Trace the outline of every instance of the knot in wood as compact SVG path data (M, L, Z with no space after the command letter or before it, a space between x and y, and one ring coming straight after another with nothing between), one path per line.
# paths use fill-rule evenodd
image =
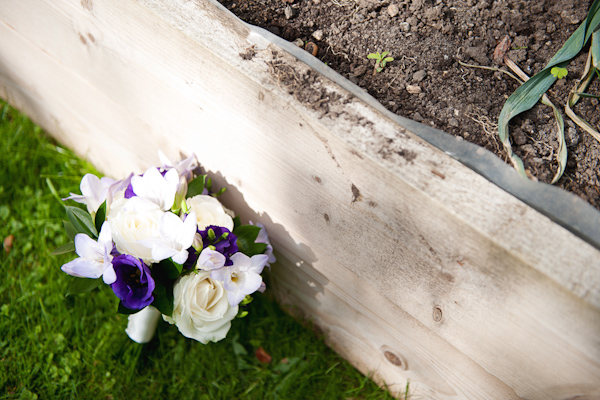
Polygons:
M391 364L404 370L408 370L408 362L396 351L389 347L384 345L380 349L387 361L389 361Z
M441 307L437 306L436 306L433 311L433 318L435 322L439 322L442 320L443 314Z

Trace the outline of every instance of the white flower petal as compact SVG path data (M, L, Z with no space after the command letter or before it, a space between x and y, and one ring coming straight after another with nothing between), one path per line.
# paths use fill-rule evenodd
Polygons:
M187 205L190 210L196 214L197 226L198 230L202 231L208 226L212 225L224 227L231 231L233 230L233 219L225 211L223 207L217 199L208 195L198 195L186 200Z
M62 200L73 200L79 203L86 204L88 210L91 214L95 214L104 201L106 200L108 192L108 188L114 180L107 178L103 178L101 179L92 174L85 174L80 183L80 188L82 195L70 194L72 195Z
M147 199L157 205L163 210L167 210L171 209L174 203L176 193L179 180L179 176L175 170L171 170L166 173L164 178L157 168L153 167L147 170L142 176L135 176L131 178L131 183L133 190L137 196Z
M75 236L74 241L76 252L80 257L92 260L99 261L103 262L104 258L104 247L95 241L85 234L80 233Z
M173 287L174 301L174 309L172 317L162 316L165 320L176 325L183 335L205 344L211 341L217 341L223 339L230 328L232 319L237 315L238 307L231 307L227 298L226 293L221 283L212 279L209 271L187 274L178 279Z
M146 199L138 197L133 197L129 199L122 198L114 202L108 215L108 220L113 240L119 253L128 254L139 258L151 263L157 261L152 259L152 242L146 244L145 240L150 239L160 239L160 222L164 213L157 205Z
M236 269L245 268L249 268L251 265L251 258L244 254L245 253L238 252L231 256L230 258L236 268Z
M111 245L111 249L112 247L112 235L109 223L106 221L104 221L101 227L101 228L98 239L99 242L108 244L110 241Z
M80 189L83 195L89 198L93 198L98 199L102 192L105 186L102 183L101 179L94 175L89 173L84 176L80 184Z
M159 159L162 165L166 167L171 167L172 165L171 161L167 158L165 154L160 150L158 150L158 153Z
M112 265L112 263L109 263L109 265L104 264L104 268L103 279L105 284L109 285L115 282L116 280L116 274Z
M103 264L98 262L88 260L80 257L68 263L64 264L61 268L63 271L70 275L83 278L90 278L95 279L100 277L103 273Z
M211 271L211 278L223 282L226 289L227 290L229 290L228 286L231 282L231 277L230 273L227 268L219 268Z
M180 232L180 236L178 238L178 242L181 243L182 247L187 249L187 248L191 247L194 241L197 230L197 226L195 213L191 212L186 218L183 222L183 227Z
M234 292L228 291L228 300L231 306L234 307L238 306L241 301L243 301L245 297L245 293L244 295L241 291Z
M261 274L268 261L269 258L270 257L264 254L259 254L251 257L250 260L251 265L248 267L248 271L258 274Z
M180 264L184 264L187 259L189 255L190 254L186 251L188 250L181 250L180 252L175 255L171 257L174 262Z
M213 270L221 268L225 265L226 258L224 255L218 252L207 247L201 252L198 258L197 265L196 269L209 270Z
M173 256L177 254L177 250L176 250L169 246L165 243L160 241L154 241L154 244L151 249L152 253L152 258L157 262L164 260Z
M253 273L246 273L245 278L242 285L240 285L240 290L244 295L248 295L253 293L257 291L260 287L262 282L262 278L260 275Z

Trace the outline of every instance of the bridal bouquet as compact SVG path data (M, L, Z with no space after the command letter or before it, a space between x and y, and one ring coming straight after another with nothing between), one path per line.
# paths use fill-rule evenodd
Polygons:
M211 180L205 175L194 175L198 166L193 156L173 165L163 154L159 153L163 167L151 167L142 175L132 175L120 181L88 174L83 177L80 185L81 195L74 194L62 200L72 200L87 206L87 212L80 207L66 206L65 230L74 242L58 248L53 255L74 251L79 257L63 265L61 270L74 277L67 294L87 292L104 283L110 287L119 300L118 312L129 314L128 336L140 343L148 342L152 336L160 315L168 322L175 325L183 335L203 343L219 341L226 336L233 318L247 315L239 308L250 302L252 293L266 289L260 273L275 260L265 229L261 224L242 225L216 198L224 189L217 193L211 192Z

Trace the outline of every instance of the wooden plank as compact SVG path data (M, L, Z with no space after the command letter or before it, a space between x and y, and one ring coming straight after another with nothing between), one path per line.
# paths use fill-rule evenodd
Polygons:
M156 163L158 147L172 157L193 151L218 182L231 187L223 200L242 215L266 223L281 259L272 273L273 288L284 303L311 317L328 335L328 342L360 370L399 393L409 378L417 396L436 399L465 398L525 398L554 399L600 395L600 252L422 140L391 119L375 111L333 83L315 73L307 77L306 66L276 46L263 41L240 22L209 2L174 0L105 0L67 1L5 0L0 6L0 94L33 117L42 126L108 174L118 177Z

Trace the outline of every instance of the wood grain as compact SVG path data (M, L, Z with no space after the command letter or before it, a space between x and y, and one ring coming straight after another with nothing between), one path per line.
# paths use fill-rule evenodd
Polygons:
M246 217L266 224L281 258L271 273L272 288L291 311L312 319L326 334L328 343L367 375L399 394L409 379L416 398L449 399L541 399L600 398L600 252L405 129L314 72L309 76L305 65L275 45L265 43L246 26L210 2L174 0L43 0L6 0L0 4L0 95L27 113L46 130L108 174L119 178L157 163L157 148L173 158L193 152L220 185L232 187L223 198L227 205Z

